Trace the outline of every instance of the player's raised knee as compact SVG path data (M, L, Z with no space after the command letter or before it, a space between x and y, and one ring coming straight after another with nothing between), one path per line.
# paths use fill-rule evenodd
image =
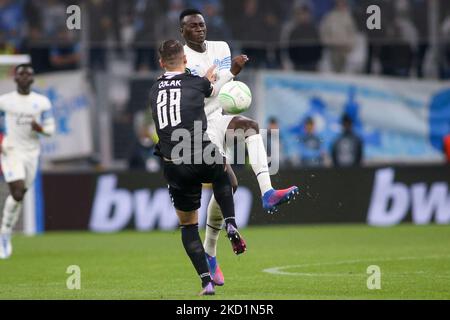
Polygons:
M257 122L252 119L247 118L239 116L234 118L230 124L231 124L231 129L236 130L243 130L246 137L260 133L259 132L259 126Z
M26 191L22 189L17 189L19 190L13 190L11 193L11 195L16 202L22 202L24 198Z
M258 134L259 132L259 125L255 120L251 119L247 119L248 122L249 134L250 135Z

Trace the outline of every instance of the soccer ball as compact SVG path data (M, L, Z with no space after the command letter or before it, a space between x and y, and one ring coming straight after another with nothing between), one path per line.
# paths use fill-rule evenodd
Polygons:
M245 83L238 81L230 81L223 86L220 91L218 96L219 102L223 110L228 113L233 114L238 114L243 112L249 109L252 99L252 94L249 88Z

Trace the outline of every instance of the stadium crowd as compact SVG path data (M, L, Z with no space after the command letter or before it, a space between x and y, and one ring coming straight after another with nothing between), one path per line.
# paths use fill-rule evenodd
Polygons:
M281 1L259 0L169 0L165 1L147 0L120 1L116 0L0 0L0 53L31 53L37 73L86 67L90 70L103 70L107 68L111 50L119 55L131 50L135 71L156 70L156 44L164 39L180 37L178 30L178 13L186 7L198 8L204 13L208 26L208 39L229 41L234 52L244 52L252 58L249 67L295 69L299 70L371 73L405 77L410 76L423 77L430 49L430 39L428 1L424 0L287 0ZM440 1L440 13L438 30L440 41L440 55L439 73L442 78L450 78L450 2ZM87 29L83 37L81 32L69 32L65 27L66 7L71 4L80 4L84 10L83 28ZM373 3L381 7L381 30L368 30L366 24L367 15L366 8ZM82 48L86 48L88 59L84 60Z
M436 20L439 51L437 55L433 53L429 0L249 0L74 0L0 0L0 54L27 53L31 55L35 72L40 73L55 71L84 69L92 74L98 71L110 72L120 62L129 64L131 72L127 76L137 73L146 75L160 69L157 63L157 45L164 39L180 39L179 13L187 7L197 8L203 12L208 28L208 40L224 40L230 44L233 54L244 53L251 58L245 69L274 69L312 71L332 71L338 73L359 73L420 78L438 74L442 79L450 79L450 1L439 1L439 15ZM139 80L120 83L119 88L130 85L129 99L122 99L112 107L114 111L113 138L115 158L128 158L129 167L158 171L160 166L153 156L153 147L156 141L153 125L146 123L149 117L143 110L143 95L149 83ZM314 120L306 118L295 133L289 132L289 128L281 128L281 135L295 134L298 142L298 164L305 166L340 165L339 159L352 159L352 165L359 165L364 156L359 153L358 139L351 130L342 130L354 144L351 156L338 156L338 147L324 147L322 139L317 135ZM68 30L66 26L67 6L78 3L82 9L82 30ZM381 8L381 30L368 30L366 8L374 3ZM272 118L268 127L278 129L277 120ZM282 165L289 165L290 160L279 159ZM125 143L132 135L134 144ZM350 126L342 118L343 128ZM111 91L120 92L115 85ZM429 68L437 67L433 74Z

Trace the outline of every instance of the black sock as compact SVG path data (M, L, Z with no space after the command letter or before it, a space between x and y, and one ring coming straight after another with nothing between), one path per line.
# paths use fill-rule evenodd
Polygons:
M235 218L233 217L227 217L229 218L224 218L224 220L226 227L230 224L237 229L237 224L236 226Z
M233 195L233 191L229 177L227 173L223 172L213 183L213 188L214 196L221 209L222 214L226 225L230 224L237 228L235 220L235 212Z
M193 225L182 225L181 228L182 239L183 245L190 259L202 281L202 286L204 287L211 281L211 277L209 272L204 249L198 230L198 223Z

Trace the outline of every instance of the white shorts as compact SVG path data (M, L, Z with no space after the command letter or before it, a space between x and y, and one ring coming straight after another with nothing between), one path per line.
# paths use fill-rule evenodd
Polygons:
M39 159L39 155L33 152L34 153L19 152L21 151L13 150L15 151L1 152L1 165L5 181L8 183L16 181L23 180L27 189L31 187L34 182L35 177L38 166Z
M207 133L211 141L218 147L220 152L226 157L228 158L229 154L226 149L225 143L225 139L226 131L230 122L236 115L223 115L218 113L210 118L208 118L207 129Z

